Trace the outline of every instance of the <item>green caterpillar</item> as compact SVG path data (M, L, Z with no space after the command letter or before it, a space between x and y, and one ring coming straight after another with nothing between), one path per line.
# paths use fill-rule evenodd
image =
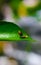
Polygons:
M5 40L3 41L8 40L8 41L12 40L10 41L17 40L15 41L20 40L31 40L33 39L29 37L31 36L26 35L28 34L18 26L15 24L10 22L0 21L0 40Z

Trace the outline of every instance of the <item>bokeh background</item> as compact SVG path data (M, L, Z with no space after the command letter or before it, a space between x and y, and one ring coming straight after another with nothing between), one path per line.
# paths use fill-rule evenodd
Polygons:
M7 41L0 41L0 65L41 65L41 0L0 0L0 20L4 20L8 22L12 22L16 24L26 31L28 35L31 35L29 36L33 38L31 39L37 40L35 42L25 41L11 41L13 42L9 41L11 42Z

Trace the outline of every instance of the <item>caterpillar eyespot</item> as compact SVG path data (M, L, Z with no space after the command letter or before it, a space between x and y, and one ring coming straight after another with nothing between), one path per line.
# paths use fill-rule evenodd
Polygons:
M21 38L27 38L29 36L21 36Z
M23 35L21 31L18 31L18 33L21 37Z

